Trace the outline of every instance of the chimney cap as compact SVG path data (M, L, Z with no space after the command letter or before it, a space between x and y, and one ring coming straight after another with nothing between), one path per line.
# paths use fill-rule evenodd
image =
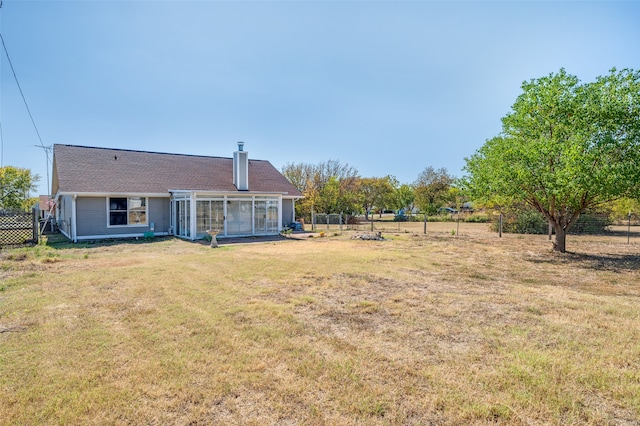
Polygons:
M238 149L239 151L243 151L244 143L245 142L239 141L238 142Z

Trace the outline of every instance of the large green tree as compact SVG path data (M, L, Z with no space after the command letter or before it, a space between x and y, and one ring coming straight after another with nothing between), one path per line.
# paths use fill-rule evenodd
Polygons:
M630 216L635 218L640 216L640 192L638 195L639 197L635 199L629 198L622 198L612 203L610 207L610 216L613 220L617 220L617 221L630 219Z
M391 207L395 204L394 199L395 192L399 182L392 176L386 176L381 178L377 177L367 178L360 179L359 190L362 200L362 206L365 212L366 220L368 220L368 215L375 207L381 214L385 207Z
M298 189L302 192L305 198L296 203L296 215L310 219L312 211L324 213L338 213L342 212L349 213L360 210L361 200L358 191L360 178L357 170L345 163L344 164L337 160L331 160L317 164L301 163L288 163L282 169L283 175Z
M395 210L404 209L408 210L410 214L413 210L415 201L415 194L413 186L409 184L402 184L396 189L394 196L394 201L393 206Z
M436 169L432 166L428 166L422 171L413 185L415 193L415 202L422 211L428 214L434 214L439 207L450 202L450 190L455 180L447 171L445 168Z
M597 77L594 82L581 83L578 78L561 69L558 73L524 82L522 89L511 110L502 120L502 133L490 140L466 161L464 184L475 199L489 201L496 198L501 205L507 202L525 202L543 214L555 230L554 250L566 252L566 234L584 210L621 197L637 195L640 185L640 73L627 69L619 71L613 68L608 75Z
M9 209L26 210L30 208L38 202L38 198L31 197L31 192L37 190L37 183L40 179L38 175L32 174L30 170L11 166L0 167L0 208L5 209Z

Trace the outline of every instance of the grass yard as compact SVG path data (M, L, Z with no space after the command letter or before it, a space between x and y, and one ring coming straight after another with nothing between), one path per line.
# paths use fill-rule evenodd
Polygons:
M100 245L57 245L1 251L0 272L0 425L72 424L435 425L486 424L533 425L640 425L640 243L592 236L568 237L568 254L553 253L547 237L506 235L500 240L482 224L461 224L459 235L452 235L452 224L429 224L429 234L385 232L386 241L351 240L349 234L237 244L223 244L219 249L175 239Z

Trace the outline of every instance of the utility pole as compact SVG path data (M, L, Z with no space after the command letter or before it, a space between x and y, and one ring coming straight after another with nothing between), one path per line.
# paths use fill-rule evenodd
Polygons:
M44 150L46 156L47 168L47 193L48 197L50 196L49 192L51 189L49 179L49 165L51 161L50 158L50 154L52 150L52 146L36 145L33 146L40 148Z

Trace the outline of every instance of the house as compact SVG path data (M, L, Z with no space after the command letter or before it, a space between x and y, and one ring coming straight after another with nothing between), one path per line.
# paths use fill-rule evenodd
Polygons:
M295 201L303 196L269 161L249 159L248 152L243 149L243 143L239 142L232 158L188 155L54 144L52 191L56 205L56 215L59 231L74 242L91 239L141 237L157 235L172 235L191 240L200 239L206 236L208 230L218 230L218 237L271 235L278 234L284 226L294 221Z

